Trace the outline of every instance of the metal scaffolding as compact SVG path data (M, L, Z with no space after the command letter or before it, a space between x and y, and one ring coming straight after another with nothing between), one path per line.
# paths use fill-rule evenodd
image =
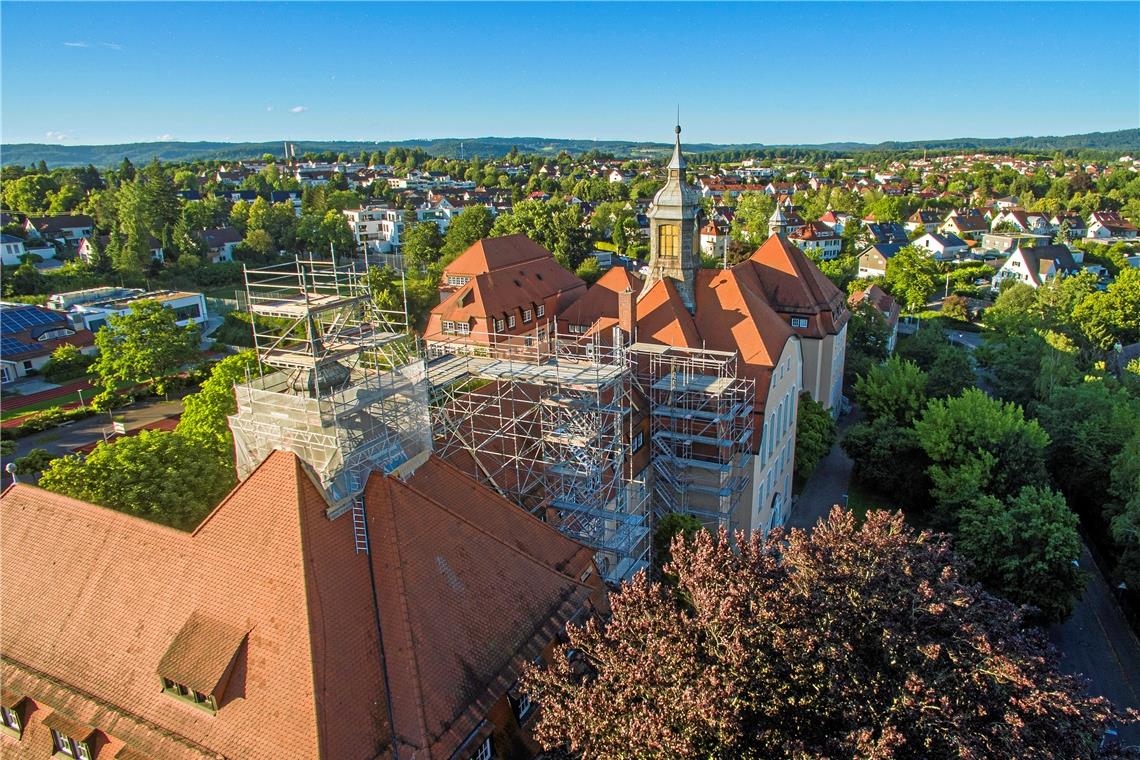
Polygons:
M367 551L362 489L370 470L389 472L431 449L426 369L409 328L405 310L379 308L372 299L360 272L331 262L299 259L268 268L245 270L244 305L250 316L260 372L236 387L238 410L230 419L239 477L244 478L276 448L294 452L314 469L330 502L333 517L351 508L358 551Z
M441 456L466 460L477 477L516 503L597 551L598 567L609 582L620 582L645 566L649 541L648 488L633 477L627 451L631 407L631 375L626 350L618 334L612 344L579 336L560 336L555 330L543 328L528 336L464 335L431 340L426 348L435 447Z
M710 527L736 528L736 510L749 483L749 461L752 446L755 381L737 376L737 353L637 343L629 348L639 390L649 399L651 422L651 455L654 513L659 517L674 511L693 515Z

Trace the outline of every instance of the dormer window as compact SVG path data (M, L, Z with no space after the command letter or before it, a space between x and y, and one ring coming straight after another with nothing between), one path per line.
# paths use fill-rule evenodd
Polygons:
M523 322L528 323L532 321L533 315L533 311L530 309L523 309Z
M790 319L792 328L807 328L809 323L807 317L798 316L794 316Z
M515 315L508 315L508 328L513 329L516 325L516 319Z
M545 315L545 310L544 305L538 305L536 313L537 313L537 317L541 318Z
M43 720L44 725L51 730L53 745L53 757L60 758L74 758L78 760L92 760L94 756L92 749L91 740L95 732L92 727L71 720L55 711Z
M16 694L4 694L2 703L0 703L0 729L17 739L21 737L24 724L24 714L23 710L24 698Z
M211 694L205 694L173 681L167 678L162 678L163 692L179 698L213 713L217 710L216 698Z

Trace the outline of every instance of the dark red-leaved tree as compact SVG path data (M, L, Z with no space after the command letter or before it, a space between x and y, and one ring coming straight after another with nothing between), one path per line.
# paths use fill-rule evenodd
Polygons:
M675 589L639 577L612 597L612 620L570 629L568 646L546 667L527 670L523 683L542 708L535 732L545 746L593 758L978 758L1107 758L1097 742L1107 724L1136 718L1117 713L1105 699L1085 696L1083 682L1058 672L1056 655L1037 630L1024 628L1017 608L963 582L961 565L942 536L911 531L898 513L872 512L860 527L850 513L837 508L813 533L774 531L767 540L739 535L733 548L725 535L698 534L692 542L675 541L670 572L678 581Z

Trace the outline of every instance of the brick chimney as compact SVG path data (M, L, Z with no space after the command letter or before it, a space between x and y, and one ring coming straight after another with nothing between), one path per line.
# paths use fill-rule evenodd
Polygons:
M618 325L625 335L632 340L637 320L636 297L633 290L628 288L618 294Z

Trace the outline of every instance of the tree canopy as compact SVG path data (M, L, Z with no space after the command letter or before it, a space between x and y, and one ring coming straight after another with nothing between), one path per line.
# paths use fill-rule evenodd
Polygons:
M154 380L157 392L164 392L162 385L164 378L197 355L199 348L199 331L196 325L179 326L174 311L166 308L157 300L144 300L132 304L128 314L111 316L107 325L100 329L94 338L100 353L91 368L99 377L104 390L102 395L109 396L120 382L140 383Z
M639 576L611 597L612 619L568 627L568 643L543 667L527 667L523 688L543 706L534 732L545 747L618 760L658 757L727 759L864 757L935 760L968 757L1100 758L1096 740L1106 723L1122 718L1103 698L1087 696L1083 682L1059 671L1056 655L1039 631L1024 628L1017 608L964 581L964 567L943 536L914 532L899 515L872 510L860 527L851 513L836 508L813 532L775 530L766 541L759 536L697 534L691 542L675 541L669 571L676 579L676 588Z

